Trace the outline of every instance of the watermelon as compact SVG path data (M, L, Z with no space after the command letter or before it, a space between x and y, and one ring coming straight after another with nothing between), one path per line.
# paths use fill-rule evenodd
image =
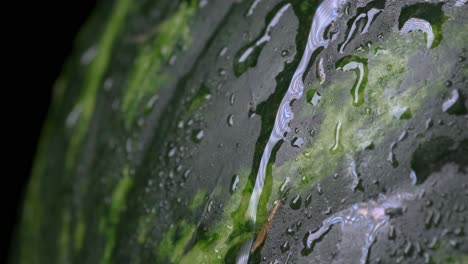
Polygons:
M77 38L75 49L55 84L51 108L45 123L15 236L10 263L395 263L466 263L468 259L467 223L468 185L468 71L466 60L468 33L468 8L465 0L431 1L358 1L336 0L281 1L271 0L220 1L195 0L157 1L102 0Z

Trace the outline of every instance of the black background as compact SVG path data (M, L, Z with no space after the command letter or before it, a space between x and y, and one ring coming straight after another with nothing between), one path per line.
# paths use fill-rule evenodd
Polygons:
M13 7L2 6L2 24L1 43L8 46L1 49L6 58L2 63L3 72L2 99L4 109L1 122L3 130L8 134L4 137L7 147L2 153L7 156L6 163L2 173L2 196L4 195L2 212L3 226L5 230L2 235L3 243L0 262L5 263L11 248L11 244L20 211L25 188L29 179L38 141L44 120L45 120L50 102L53 84L61 72L62 67L72 50L75 37L95 6L96 0L64 0L60 1L31 1L32 3L23 2Z

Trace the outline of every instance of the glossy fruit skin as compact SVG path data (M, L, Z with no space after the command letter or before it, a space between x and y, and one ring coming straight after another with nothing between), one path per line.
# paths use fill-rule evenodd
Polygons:
M262 155L274 125L281 101L303 55L314 14L319 4L313 1L291 2L289 7L279 1L223 1L147 1L111 0L101 2L77 40L77 46L54 89L53 103L43 131L10 263L230 263L235 259L244 240L259 233L285 186L291 188L283 205L277 208L263 244L249 257L252 263L277 260L290 263L327 262L361 258L359 248L350 246L353 241L358 244L363 229L337 225L309 250L304 240L328 218L349 212L354 204L369 206L388 197L408 192L415 196L404 203L401 215L388 212L389 219L378 233L367 260L388 262L403 261L418 263L429 259L435 262L467 261L466 214L468 183L467 77L466 54L468 11L466 5L456 6L459 1L436 4L409 1L352 3L329 32L338 32L336 39L314 56L304 76L304 95L292 104L294 119L289 123L290 131L275 147L269 160L255 225L250 225L245 216ZM362 20L355 37L339 52L354 21L372 8L382 9L364 35ZM428 34L418 30L402 34L403 23L412 16L430 22L435 40L428 48ZM239 65L239 57L253 44L256 48L245 64ZM318 91L320 98L312 105L307 98L307 91L312 91L310 101ZM358 61L366 72L347 66ZM270 38L267 42L255 45L267 32ZM276 23L272 23L279 11L283 12ZM357 82L362 74L366 82Z

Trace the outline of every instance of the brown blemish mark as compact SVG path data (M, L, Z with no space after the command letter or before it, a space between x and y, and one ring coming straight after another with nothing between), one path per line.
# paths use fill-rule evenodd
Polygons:
M264 224L256 239L253 244L252 248L251 249L251 253L255 252L257 248L259 248L263 243L266 237L267 233L270 228L271 223L279 208L283 201L288 190L286 190L283 194L281 198L275 201L272 209L269 214L269 215Z

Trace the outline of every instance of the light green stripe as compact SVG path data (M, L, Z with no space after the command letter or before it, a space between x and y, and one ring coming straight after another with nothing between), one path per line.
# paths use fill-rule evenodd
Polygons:
M117 228L118 224L120 220L120 215L122 211L125 207L128 193L133 184L132 180L129 175L129 169L126 165L123 170L122 177L119 181L112 194L112 200L110 209L108 217L104 226L102 227L105 231L107 238L107 242L105 247L104 254L103 258L101 262L103 264L111 263L112 255L113 254L116 242Z
M117 0L103 34L97 46L97 53L96 57L91 64L87 75L85 78L85 82L83 90L75 107L81 110L81 114L73 133L67 154L66 161L66 166L67 170L72 168L79 148L83 141L89 126L92 115L94 111L98 90L101 84L104 75L110 61L113 46L117 37L123 26L130 7L131 1L129 0Z
M156 37L153 42L148 45L144 46L136 59L134 65L134 70L129 81L129 85L123 100L122 110L125 116L125 122L128 129L131 126L136 114L144 106L146 106L148 97L157 93L162 83L166 81L168 77L161 69L163 64L168 62L178 42L181 41L186 49L191 42L189 23L196 10L198 1L191 1L190 3L186 2L181 3L176 12L157 27L156 32Z

